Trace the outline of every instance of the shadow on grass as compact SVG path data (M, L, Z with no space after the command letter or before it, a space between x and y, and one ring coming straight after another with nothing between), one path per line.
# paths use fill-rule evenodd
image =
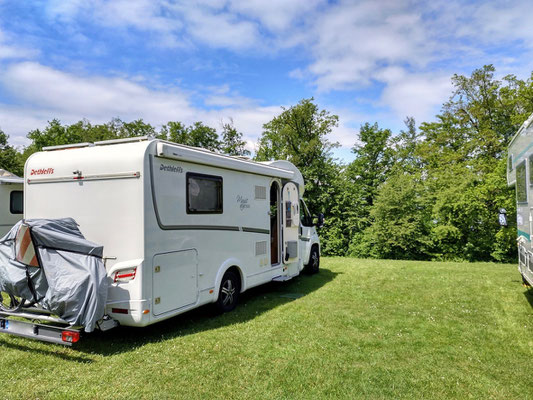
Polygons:
M61 353L57 351L59 345L54 345L50 344L50 349L37 349L29 344L34 342L30 339L20 339L26 341L27 341L28 345L16 343L12 343L4 340L0 341L2 348L8 348L23 351L31 352L33 354L37 354L45 356L52 356L63 360L76 362L78 363L89 364L93 362L92 359L82 354L73 354Z
M533 308L533 289L530 287L528 287L523 293L532 308Z
M206 305L169 319L144 328L119 327L107 332L95 332L84 336L81 342L73 348L81 353L97 354L106 356L131 351L140 346L198 333L248 321L279 306L289 303L307 295L319 289L334 279L338 273L325 269L321 269L319 274L313 275L304 274L287 282L273 282L248 290L240 296L238 307L232 312L220 315L214 313L212 305Z

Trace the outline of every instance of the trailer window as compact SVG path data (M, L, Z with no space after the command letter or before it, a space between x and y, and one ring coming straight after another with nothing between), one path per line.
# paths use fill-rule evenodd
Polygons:
M530 173L529 180L530 185L533 185L533 174L531 173L533 166L533 154L529 156L529 169Z
M23 212L23 191L12 191L10 194L10 210L11 214L22 214Z
M509 155L508 160L508 171L512 171L513 169L513 155L511 155L513 154Z
M187 173L187 214L199 214L222 213L223 211L222 196L222 187L223 181L222 177L193 173Z
M527 203L527 189L526 168L526 164L523 160L516 168L516 181L517 203Z

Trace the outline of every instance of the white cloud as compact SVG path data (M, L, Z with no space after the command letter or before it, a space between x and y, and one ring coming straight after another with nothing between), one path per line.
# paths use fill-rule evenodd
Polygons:
M127 118L135 117L150 117L158 121L171 114L187 117L193 114L185 95L176 90L162 91L151 90L136 83L120 78L106 78L95 76L79 77L31 62L10 65L0 76L0 81L5 89L18 99L34 106L73 115L90 118L98 117L102 115L116 115Z
M234 0L230 0L230 7L233 12L252 18L260 22L260 25L271 32L285 32L289 30L294 30L294 26L296 22L302 22L308 16L316 11L320 7L325 4L325 0L272 0L268 1L260 0L250 0L246 1Z
M44 127L49 119L58 118L64 123L74 123L85 117L94 123L108 122L112 117L119 117L126 121L141 118L150 123L159 126L169 121L181 121L187 124L200 121L219 129L222 119L233 118L236 126L245 136L246 140L255 143L262 132L262 125L281 112L280 106L260 106L254 100L232 94L231 90L226 86L215 89L208 99L216 97L218 109L202 109L193 106L188 95L175 87L154 89L128 79L97 76L79 76L61 71L32 62L15 63L0 72L0 90L11 94L17 105L0 104L0 127L11 136L11 142L18 145L28 143L24 136L31 130Z
M431 42L422 28L420 12L406 8L406 1L387 1L373 2L368 1L355 3L342 2L330 8L320 19L317 25L317 41L311 46L315 58L308 69L315 77L315 82L320 90L344 90L369 84L383 66L408 64L423 67L431 58Z
M439 111L440 105L449 98L452 92L452 87L449 74L428 73L424 74L409 74L404 71L395 71L391 74L387 74L386 85L381 96L381 102L392 109L399 118L403 118L408 116L413 117L419 122L431 120L435 113Z
M0 30L0 60L17 59L27 59L35 57L39 52L35 49L16 44L16 41L5 33Z
M244 21L229 13L205 13L204 10L198 10L194 8L187 8L185 16L187 20L187 31L193 38L212 47L219 48L225 48L235 50L253 48L261 43L260 36L256 24L248 21Z
M267 2L260 0L241 1L231 0L199 0L192 2L185 0L170 1L164 0L51 0L46 7L46 14L52 19L57 19L75 29L85 19L107 28L122 29L128 35L128 27L156 34L152 40L155 45L172 47L188 46L192 43L207 45L214 48L223 48L237 51L248 50L270 52L306 42L302 28L310 23L322 5L326 4L325 0L274 0Z
M354 90L375 88L377 100L367 108L372 114L360 115L354 110L340 112L341 124L332 136L346 147L351 147L359 124L376 118L383 109L390 109L389 115L381 114L384 120L403 119L406 115L413 116L419 121L430 119L440 105L451 94L450 77L453 73L469 73L472 66L494 61L499 71L526 73L532 67L533 33L529 21L530 0L478 2L458 0L436 0L429 2L414 0L340 0L334 3L323 0L247 0L198 0L191 2L184 0L50 0L46 7L48 17L69 27L73 37L85 21L129 35L135 30L142 31L143 39L160 46L192 46L228 49L241 56L267 54L292 48L295 55L288 77L313 85L317 93ZM141 117L155 124L178 119L187 122L202 120L217 126L220 118L232 116L251 142L257 139L263 123L281 111L277 106L263 106L259 101L225 87L195 95L204 108L192 105L191 95L174 86L155 89L142 79L75 75L34 63L19 63L20 59L35 57L35 50L22 48L16 38L8 38L0 32L0 58L14 63L0 71L0 83L20 106L1 106L0 124L12 126L15 132L27 131L26 126L57 116L70 123L84 117L101 123L116 115L126 119ZM519 46L525 54L493 56L510 44ZM228 70L238 68L228 56ZM17 122L10 115L16 115L29 123ZM202 65L214 62L208 58L202 61Z

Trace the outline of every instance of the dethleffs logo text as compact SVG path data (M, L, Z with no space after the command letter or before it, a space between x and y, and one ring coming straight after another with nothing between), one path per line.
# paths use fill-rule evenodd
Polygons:
M32 169L30 175L45 175L52 174L54 173L54 169L52 168L43 168L39 169Z
M177 173L183 173L183 168L179 166L166 165L162 164L160 166L160 171L172 172Z

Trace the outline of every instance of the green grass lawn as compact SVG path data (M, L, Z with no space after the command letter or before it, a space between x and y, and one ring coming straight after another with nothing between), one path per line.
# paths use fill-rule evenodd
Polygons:
M310 398L431 398L522 399L533 398L533 293L525 291L516 266L486 263L438 263L324 258L319 275L300 277L285 283L273 283L247 292L235 312L214 317L206 307L146 328L119 328L109 332L86 335L80 345L73 349L7 336L0 336L0 398L227 398L279 399Z

